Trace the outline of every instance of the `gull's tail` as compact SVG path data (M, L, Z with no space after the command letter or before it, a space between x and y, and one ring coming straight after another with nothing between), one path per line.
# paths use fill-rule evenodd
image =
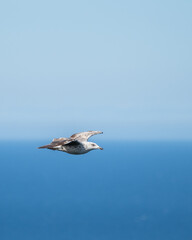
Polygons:
M52 147L52 146L53 145L50 144L46 145L38 147L38 149L44 149Z

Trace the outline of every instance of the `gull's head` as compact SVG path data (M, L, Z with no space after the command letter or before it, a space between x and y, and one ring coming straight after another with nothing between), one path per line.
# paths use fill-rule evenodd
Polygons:
M95 143L91 142L87 142L89 150L94 150L98 149L103 150L103 148L99 146Z

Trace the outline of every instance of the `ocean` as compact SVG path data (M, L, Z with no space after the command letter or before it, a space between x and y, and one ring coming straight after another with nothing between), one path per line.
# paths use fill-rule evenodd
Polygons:
M71 155L56 151L36 149L47 142L47 141L6 141L0 143L0 240L7 240L192 240L192 142L153 142L109 141L97 142L104 150L93 151L84 155Z

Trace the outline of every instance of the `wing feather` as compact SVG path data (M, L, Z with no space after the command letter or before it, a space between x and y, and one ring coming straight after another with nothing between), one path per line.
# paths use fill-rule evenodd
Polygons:
M87 141L91 136L99 134L100 134L104 133L100 131L88 131L86 132L82 132L74 134L70 137L70 139L74 139L82 141Z
M46 148L55 150L59 147L57 146L63 146L67 145L71 143L75 143L74 144L78 143L78 141L74 139L57 140L54 139L50 144L39 147L38 147L39 149Z

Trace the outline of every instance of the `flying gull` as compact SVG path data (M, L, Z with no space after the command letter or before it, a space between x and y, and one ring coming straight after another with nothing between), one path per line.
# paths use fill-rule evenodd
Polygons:
M74 134L69 138L62 138L64 137L59 138L55 138L50 144L39 147L39 149L48 149L62 151L71 154L84 154L92 150L94 150L98 149L102 150L104 149L100 147L95 143L86 141L92 136L97 134L101 134L104 132L98 131L89 131L87 132L82 132Z

